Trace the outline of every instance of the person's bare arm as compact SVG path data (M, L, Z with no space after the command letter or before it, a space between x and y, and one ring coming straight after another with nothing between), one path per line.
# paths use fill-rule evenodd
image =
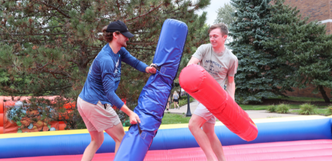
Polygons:
M193 64L197 64L201 61L197 58L192 56L190 60L187 65L187 66Z
M226 92L227 90L227 93L231 96L234 101L235 99L234 100L235 96L235 85L234 76L228 76L227 87Z
M124 104L121 108L120 110L127 114L129 117L131 125L132 124L137 124L137 120L140 124L140 119L136 113L135 113L131 110Z

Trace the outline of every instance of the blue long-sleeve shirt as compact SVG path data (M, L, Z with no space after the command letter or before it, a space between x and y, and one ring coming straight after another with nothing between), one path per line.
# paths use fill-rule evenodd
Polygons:
M108 44L106 44L99 53L94 60L91 65L89 71L86 81L82 90L78 97L82 98L85 101L93 104L97 104L99 100L103 104L108 104L115 105L119 110L125 103L117 96L116 91L118 87L120 81L121 73L121 63L122 61L130 65L140 71L145 73L145 69L148 65L140 61L134 57L123 47L120 50L117 54L114 53Z

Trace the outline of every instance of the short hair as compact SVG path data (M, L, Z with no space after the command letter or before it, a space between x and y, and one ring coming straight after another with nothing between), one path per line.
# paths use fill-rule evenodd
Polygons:
M222 23L218 23L220 24L215 24L210 27L208 31L209 34L213 29L219 28L221 31L222 36L227 35L228 35L228 29L226 25Z
M102 29L103 35L104 40L108 42L111 42L113 39L113 32L108 32L106 31L108 26L104 26ZM115 31L116 34L120 34L120 32L119 31Z

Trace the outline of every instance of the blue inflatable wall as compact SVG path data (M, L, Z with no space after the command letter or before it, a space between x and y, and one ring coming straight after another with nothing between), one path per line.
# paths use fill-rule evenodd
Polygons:
M226 127L220 123L216 124L215 131L218 137L221 141L223 145L230 145L254 143L303 140L326 139L332 139L331 129L332 119L328 117L316 116L307 116L303 117L296 117L291 119L279 118L274 119L254 120L258 128L259 132L258 136L254 141L246 142L230 131ZM90 141L90 136L86 130L70 130L66 131L42 132L36 133L14 134L0 134L0 158L9 158L35 156L66 155L83 154L84 150ZM198 147L197 143L187 127L187 124L178 124L174 125L162 125L152 142L150 150L160 150L180 148ZM101 147L96 153L114 152L115 143L105 132L105 140ZM129 149L132 147L125 147Z

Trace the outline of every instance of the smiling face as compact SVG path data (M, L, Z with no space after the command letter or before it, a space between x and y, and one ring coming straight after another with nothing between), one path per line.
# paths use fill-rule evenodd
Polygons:
M216 29L212 29L209 34L209 36L210 42L213 48L216 49L223 47L226 39L227 37L227 35L223 35L221 32L220 28L214 28Z
M130 39L126 37L120 33L121 34L118 34L116 35L117 39L116 40L117 44L121 46L122 47L127 47L127 43L126 42Z

